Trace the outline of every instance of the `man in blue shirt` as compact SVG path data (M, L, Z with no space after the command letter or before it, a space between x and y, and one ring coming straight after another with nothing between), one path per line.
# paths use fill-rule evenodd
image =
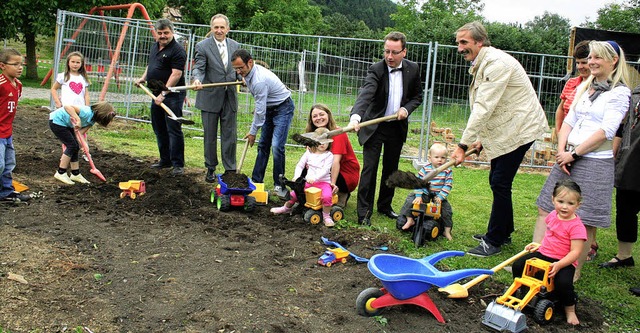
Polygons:
M285 146L295 107L291 97L291 92L274 73L262 66L255 64L249 52L243 49L238 49L233 54L231 58L233 69L243 77L249 91L255 99L255 108L253 120L249 132L244 138L248 140L250 146L254 145L258 129L262 128L261 137L258 147L258 153L251 178L254 182L263 183L264 176L270 153L270 148L273 153L273 166L274 192L281 198L286 197L286 191L279 180L279 174L285 174Z
M172 110L177 117L181 117L183 104L186 95L185 91L173 93L169 91L154 91L155 99L151 106L151 122L155 134L161 159L150 167L157 169L173 167L172 175L182 175L184 171L184 139L180 123L170 119L160 105L163 103ZM184 70L186 62L186 52L182 46L175 41L173 24L168 19L159 19L155 25L157 43L152 45L149 57L148 65L143 75L136 82L136 86L146 81L157 80L169 87L185 85Z

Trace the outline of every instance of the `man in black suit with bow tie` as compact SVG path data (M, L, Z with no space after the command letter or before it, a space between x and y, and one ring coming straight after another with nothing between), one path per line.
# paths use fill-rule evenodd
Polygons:
M398 218L391 205L395 189L386 186L386 181L391 174L397 170L403 144L406 140L408 129L408 117L423 101L423 88L418 64L404 59L406 55L406 36L399 32L390 32L384 39L384 60L372 65L369 69L363 85L350 115L350 124L354 126L358 134L359 143L363 146L363 166L358 189L357 207L358 219L361 224L369 225L375 195L377 174L379 161L384 147L384 153L382 157L382 175L380 181L380 189L377 204L377 211L386 216L393 219ZM358 123L392 114L397 114L397 120L385 122L360 129Z

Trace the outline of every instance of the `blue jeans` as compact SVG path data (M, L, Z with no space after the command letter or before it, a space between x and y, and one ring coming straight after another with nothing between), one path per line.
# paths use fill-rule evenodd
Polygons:
M152 127L156 136L157 144L160 155L160 163L164 165L171 165L174 167L184 167L184 139L180 123L169 118L165 110L161 107L152 102L151 107L151 117ZM164 101L165 105L170 108L177 117L181 117L183 104L186 93L183 92L179 93L172 93L167 95Z
M294 114L295 107L291 98L288 99L276 107L271 108L267 107L265 122L261 129L261 135L257 150L257 155L256 160L252 174L252 181L258 183L263 183L270 152L273 151L273 173L274 185L279 186L283 186L279 181L279 174L285 174L285 147L291 122Z
M493 202L486 235L484 236L485 241L494 246L500 246L504 244L506 240L514 230L514 225L512 201L512 184L518 169L526 153L533 143L533 141L519 147L515 150L504 155L495 158L490 161L491 167L489 177L489 182L493 195Z
M0 198L5 198L15 190L12 184L12 172L16 166L16 162L15 149L13 145L12 135L8 138L0 138L0 170L2 170L2 173L0 177L1 183L0 194Z

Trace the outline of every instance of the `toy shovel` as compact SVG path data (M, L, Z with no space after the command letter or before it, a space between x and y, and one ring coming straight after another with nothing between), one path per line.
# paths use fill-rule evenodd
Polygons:
M460 283L451 284L443 288L439 288L438 291L446 293L448 298L464 298L468 297L468 289L488 278L491 275L485 274L476 277L463 285L458 284ZM502 269L516 260L521 257L528 253L535 251L541 245L537 243L532 243L526 246L534 245L534 247L529 250L525 249L517 254L499 264L491 269L494 273Z
M332 241L325 237L321 237L322 242L326 245L331 246L333 246L349 252L349 256L351 256L356 261L361 263L365 263L369 262L369 259L355 255L355 254L349 251L340 244L334 241Z
M75 129L75 134L78 141L80 143L83 150L89 162L91 168L90 172L95 175L102 180L106 182L106 178L104 176L95 166L89 151L89 148L82 134L80 134L79 130Z

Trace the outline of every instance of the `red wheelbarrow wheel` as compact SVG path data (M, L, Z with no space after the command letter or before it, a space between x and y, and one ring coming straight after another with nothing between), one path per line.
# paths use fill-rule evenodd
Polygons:
M380 297L384 295L384 292L377 288L370 287L364 290L359 294L356 300L356 305L357 313L362 316L372 317L380 314L383 310L383 308L376 309L371 306L371 303Z

